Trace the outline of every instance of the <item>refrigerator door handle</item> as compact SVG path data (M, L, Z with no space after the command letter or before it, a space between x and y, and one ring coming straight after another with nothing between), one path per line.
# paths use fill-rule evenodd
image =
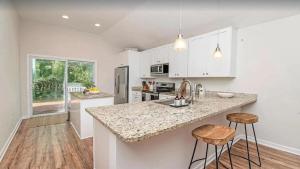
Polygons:
M120 76L118 74L117 79L117 92L119 95L120 90L119 92L120 88Z

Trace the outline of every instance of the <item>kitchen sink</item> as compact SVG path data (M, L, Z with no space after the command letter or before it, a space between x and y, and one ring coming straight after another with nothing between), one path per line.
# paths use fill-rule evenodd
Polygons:
M169 105L173 103L174 103L174 99L167 99L169 100L165 100L155 101L155 103L156 103L164 105Z
M182 107L187 106L191 103L187 101L186 102L187 104L186 105L178 106L170 105L174 103L174 99L169 99L167 100L163 100L157 101L154 103L163 104L161 105L166 105L174 107Z

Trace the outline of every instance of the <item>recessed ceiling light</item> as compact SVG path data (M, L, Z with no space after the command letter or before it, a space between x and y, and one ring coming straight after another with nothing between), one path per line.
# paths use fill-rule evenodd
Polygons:
M99 27L102 25L98 23L95 23L94 26Z
M69 19L69 16L67 15L62 15L62 18L65 19Z

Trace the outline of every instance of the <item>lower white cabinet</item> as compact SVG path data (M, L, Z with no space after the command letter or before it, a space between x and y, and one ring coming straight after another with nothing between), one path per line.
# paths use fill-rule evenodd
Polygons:
M114 97L97 98L91 99L81 99L71 94L70 107L69 112L70 110L70 122L75 131L79 137L81 139L90 138L88 137L93 137L93 118L87 111L86 113L86 108L96 107L112 105L114 104Z
M142 95L141 91L132 91L131 103L135 103L142 102Z

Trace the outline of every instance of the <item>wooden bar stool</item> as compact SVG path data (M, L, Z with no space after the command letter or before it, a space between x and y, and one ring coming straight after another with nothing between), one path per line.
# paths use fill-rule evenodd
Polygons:
M204 163L204 169L206 168L206 164L208 151L209 144L214 145L215 147L216 167L218 169L218 165L219 163L223 165L225 168L225 165L220 162L219 161L217 150L217 146L225 146L223 145L227 144L229 158L230 160L231 169L233 168L232 165L231 155L228 142L233 139L235 134L235 130L229 127L217 125L213 125L209 124L208 125L204 125L197 128L192 131L193 136L196 140L194 147L193 152L189 166L189 169L191 168L192 164L196 162L201 160L205 160ZM206 149L206 153L205 158L194 160L194 157L198 142L201 138L205 143L207 143Z
M229 127L231 126L232 122L236 123L235 126L235 130L236 130L239 123L245 124L244 125L244 127L246 139L247 157L248 158L234 154L232 154L232 155L248 160L249 169L251 169L251 163L252 163L260 167L261 167L261 160L259 151L257 141L256 135L254 127L254 123L258 122L258 116L254 115L255 114L243 113L231 113L226 116L226 118L229 122ZM256 147L259 164L258 164L250 159L249 147L247 129L247 124L251 124L254 136ZM231 141L230 150L233 143L234 139L234 137ZM219 155L220 158L220 156L224 146L223 146Z

